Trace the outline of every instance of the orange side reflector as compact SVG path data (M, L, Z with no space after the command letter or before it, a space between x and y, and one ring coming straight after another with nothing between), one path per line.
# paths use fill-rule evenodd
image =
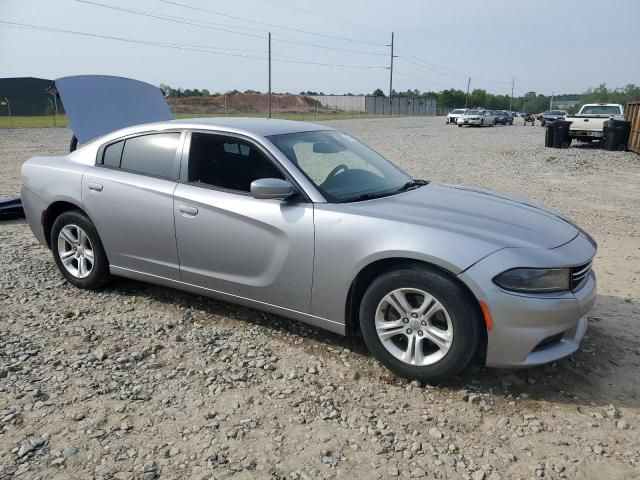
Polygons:
M490 311L489 310L485 302L484 301L480 301L479 303L483 314L487 330L487 331L491 331L493 328L493 322Z

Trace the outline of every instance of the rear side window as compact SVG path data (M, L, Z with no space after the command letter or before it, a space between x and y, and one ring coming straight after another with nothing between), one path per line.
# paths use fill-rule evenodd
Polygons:
M107 166L116 167L120 168L120 163L123 149L124 145L124 140L116 143L109 145L104 149L103 158L103 164Z
M174 179L178 178L178 165L176 159L176 152L181 134L173 131L172 133L150 134L131 138L108 145L103 150L101 163L106 166L124 169L140 173Z
M180 133L168 133L152 134L126 139L122 150L120 168L145 174L174 179L178 178L178 165L176 161L176 152L180 137Z

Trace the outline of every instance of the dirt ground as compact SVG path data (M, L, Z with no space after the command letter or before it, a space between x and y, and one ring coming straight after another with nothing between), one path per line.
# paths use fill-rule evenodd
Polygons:
M595 265L600 291L581 350L568 358L544 367L521 370L470 368L444 386L424 386L398 379L374 361L358 339L347 339L288 320L219 301L132 281L118 280L100 292L82 292L64 283L47 249L38 244L23 221L0 223L0 479L236 479L376 479L380 478L628 480L640 478L640 156L631 153L607 152L584 146L561 150L544 149L541 127L458 128L445 125L442 117L337 121L328 123L366 142L418 178L480 186L531 197L571 217L600 243ZM18 192L20 164L33 155L64 154L71 136L68 129L0 130L0 196Z

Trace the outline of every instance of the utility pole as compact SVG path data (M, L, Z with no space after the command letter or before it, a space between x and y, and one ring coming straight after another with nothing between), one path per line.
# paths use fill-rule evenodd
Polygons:
M392 115L392 103L393 81L393 71L394 49L394 31L391 34L391 40L390 49L391 54L390 59L390 77L389 98L389 115Z
M468 106L468 101L470 85L471 77L468 77L467 92L466 91L465 108L469 107Z
M512 84L510 102L510 109L508 110L512 111L513 98L514 94L514 87L515 79L516 78L512 77Z
M553 103L554 93L552 90L552 93L550 101L550 110L554 109L553 108Z
M271 75L271 31L268 34L268 118L272 118L271 108L272 110L271 103L272 84Z

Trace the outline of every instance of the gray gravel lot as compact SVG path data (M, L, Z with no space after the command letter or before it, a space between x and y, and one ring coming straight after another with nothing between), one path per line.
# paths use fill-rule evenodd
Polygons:
M455 128L439 117L327 122L368 143L418 178L481 186L531 197L569 216L594 236L601 246L596 262L600 293L582 349L570 358L544 367L510 372L473 367L444 386L421 386L394 377L372 359L357 339L345 339L298 323L234 305L142 283L120 280L99 292L82 292L66 284L56 269L49 251L37 243L24 222L0 223L0 478L55 479L219 479L423 478L488 480L505 479L640 479L640 156L585 147L565 150L544 149L541 127ZM20 164L34 154L64 154L71 134L65 129L0 130L0 196L18 192Z

